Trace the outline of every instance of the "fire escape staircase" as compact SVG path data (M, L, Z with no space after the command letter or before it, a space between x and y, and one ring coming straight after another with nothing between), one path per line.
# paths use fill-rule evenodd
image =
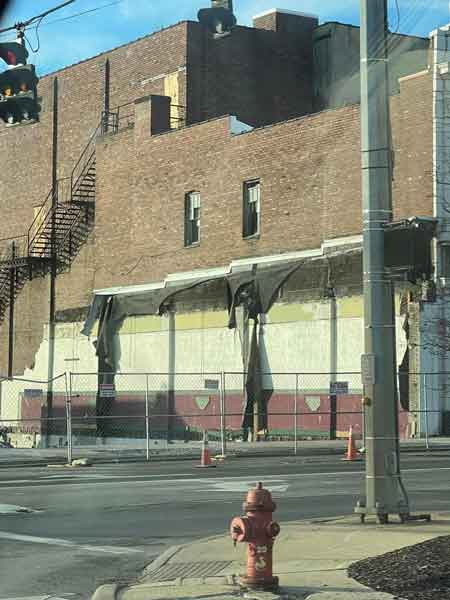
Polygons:
M4 318L8 307L13 302L27 281L37 276L44 276L51 271L53 262L58 273L66 271L69 267L93 228L95 212L96 169L95 140L103 130L103 118L78 160L70 176L58 180L55 187L51 189L46 199L35 215L26 235L16 238L6 240L0 256L0 323Z

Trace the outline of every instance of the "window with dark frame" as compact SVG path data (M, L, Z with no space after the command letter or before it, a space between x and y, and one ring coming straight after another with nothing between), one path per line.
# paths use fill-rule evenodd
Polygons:
M244 183L243 204L243 237L245 238L259 235L260 231L260 180L252 180Z
M200 221L201 203L200 192L193 191L186 194L185 199L185 246L191 246L200 242Z

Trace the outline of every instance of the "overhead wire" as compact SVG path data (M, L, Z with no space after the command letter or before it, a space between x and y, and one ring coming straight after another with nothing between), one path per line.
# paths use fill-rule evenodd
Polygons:
M43 17L39 17L37 24L32 27L28 24L25 28L25 30L30 29L34 29L38 38L38 34L39 28L46 27L53 24L60 23L71 20L75 18L93 13L122 3L125 0L115 0L111 2L69 15L43 23L42 22L45 17L45 14ZM6 37L10 36L10 32L1 32L0 37ZM38 39L38 46L40 47L39 37ZM31 48L30 42L28 42L30 46Z
M30 48L33 53L37 53L39 51L40 47L39 27L44 17L41 17L37 24L35 28L35 33L37 40L37 47L35 50L32 46L31 43L28 38L24 31L24 37Z
M45 27L53 24L70 20L74 18L98 11L107 8L117 5L124 2L124 0L115 0L107 4L102 5L83 11L57 19L44 23L41 27Z

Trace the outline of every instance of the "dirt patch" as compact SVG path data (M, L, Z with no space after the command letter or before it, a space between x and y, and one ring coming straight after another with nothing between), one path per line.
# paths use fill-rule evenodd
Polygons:
M362 560L352 564L348 570L349 575L360 583L378 591L389 593L406 600L450 600L450 536L443 536L376 557Z

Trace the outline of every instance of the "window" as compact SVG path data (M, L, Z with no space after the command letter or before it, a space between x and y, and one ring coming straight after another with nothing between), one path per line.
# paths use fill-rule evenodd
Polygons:
M186 194L185 201L185 246L190 246L199 243L200 239L200 219L201 201L199 192L191 192Z
M257 181L244 182L243 211L243 238L259 235L260 229L260 183L259 180Z

